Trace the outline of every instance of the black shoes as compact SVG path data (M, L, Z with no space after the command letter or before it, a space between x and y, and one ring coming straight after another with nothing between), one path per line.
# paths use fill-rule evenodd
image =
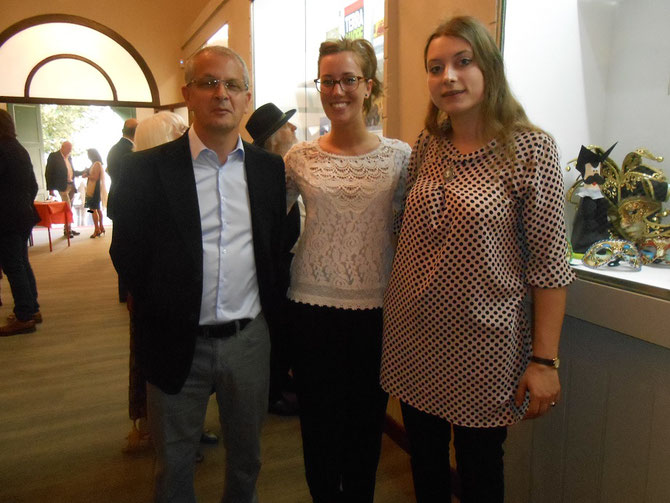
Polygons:
M286 399L285 397L270 403L268 409L269 413L281 416L294 416L298 414L298 407L297 403Z

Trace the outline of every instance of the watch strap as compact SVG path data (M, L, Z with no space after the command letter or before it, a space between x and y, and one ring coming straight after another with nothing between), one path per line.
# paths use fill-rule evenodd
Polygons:
M538 357L536 356L531 356L530 361L557 369L559 366L559 358L550 359Z

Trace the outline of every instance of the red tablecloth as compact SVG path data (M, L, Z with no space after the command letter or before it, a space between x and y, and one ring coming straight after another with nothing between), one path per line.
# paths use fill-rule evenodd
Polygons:
M52 224L58 224L73 223L73 215L71 210L66 202L59 202L55 201L49 202L34 201L34 205L40 217L40 221L35 225L50 228Z

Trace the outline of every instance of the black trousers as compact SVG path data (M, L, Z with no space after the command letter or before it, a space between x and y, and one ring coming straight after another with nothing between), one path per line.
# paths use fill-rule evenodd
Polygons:
M401 402L402 415L410 446L411 463L417 503L449 503L451 499L449 444L451 436L451 424L444 419L424 412ZM454 443L458 473L461 485L461 503L504 503L504 495L503 444L507 435L507 427L485 428L471 428L454 425Z
M379 383L382 330L382 309L362 310L351 310L314 306L291 302L295 358L294 370L299 404L306 478L314 503L353 502L373 503L376 473L381 449L381 441L387 398Z
M10 285L15 304L14 313L19 321L29 321L39 309L37 299L37 291L35 278L28 258L27 235L23 236L17 233L8 233L0 235L0 263Z

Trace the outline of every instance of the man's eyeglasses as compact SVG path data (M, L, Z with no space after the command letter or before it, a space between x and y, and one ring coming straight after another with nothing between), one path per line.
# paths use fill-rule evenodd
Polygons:
M248 86L245 82L235 79L223 80L206 77L194 79L188 82L187 86L195 85L199 89L212 91L218 88L219 85L223 85L228 92L235 93L239 93L248 90Z
M336 84L339 84L343 92L351 92L357 89L361 80L367 80L361 76L348 76L338 80L332 79L315 79L314 82L318 92L331 92L334 88Z

